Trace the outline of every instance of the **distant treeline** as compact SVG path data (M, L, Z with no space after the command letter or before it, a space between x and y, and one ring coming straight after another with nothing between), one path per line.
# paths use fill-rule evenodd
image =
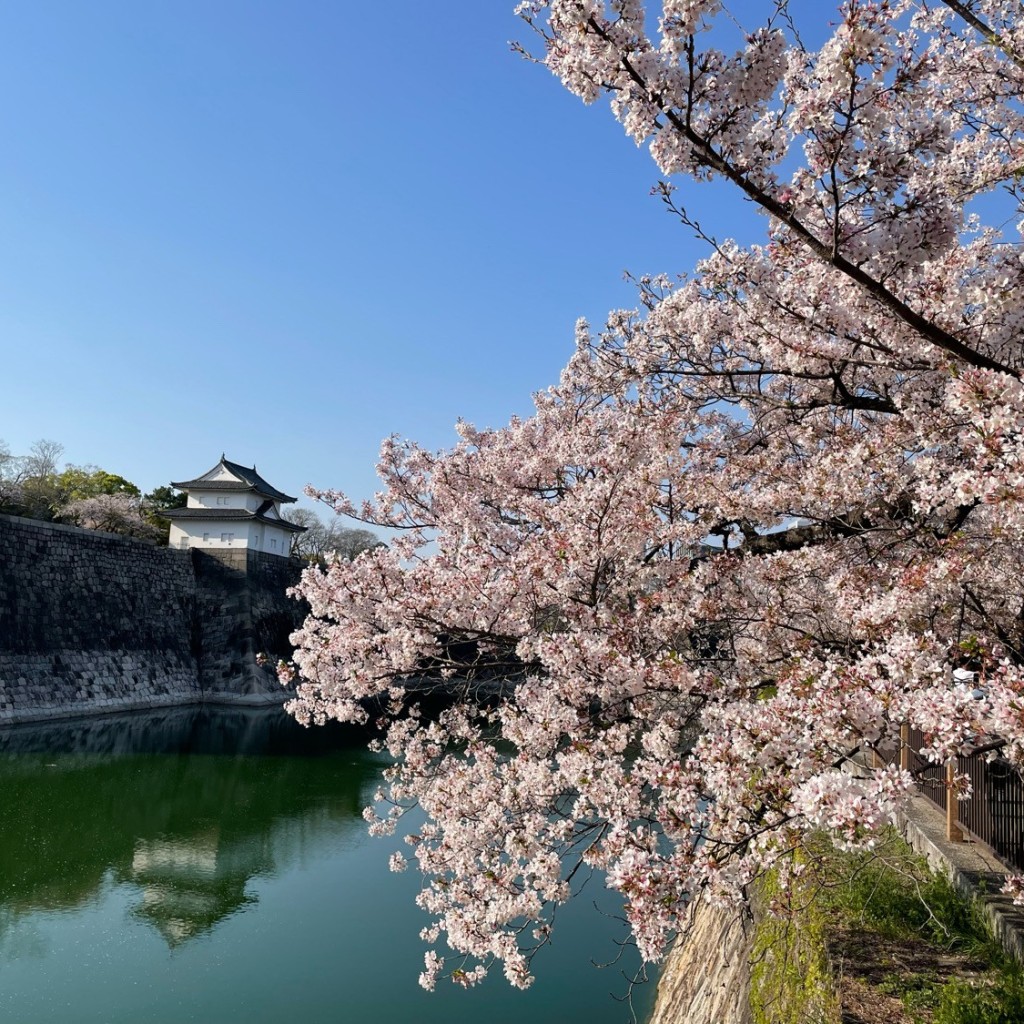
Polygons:
M187 497L169 485L159 487L147 494L125 477L94 465L61 464L64 449L60 443L48 439L35 442L26 454L15 454L4 441L0 439L0 513L40 520L66 522L89 528L143 538L166 544L169 524L159 516L160 510L184 506Z

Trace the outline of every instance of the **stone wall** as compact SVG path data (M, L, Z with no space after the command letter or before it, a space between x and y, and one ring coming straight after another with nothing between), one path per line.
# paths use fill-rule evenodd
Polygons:
M751 959L755 929L752 921L739 911L721 910L701 901L691 912L690 921L666 960L658 985L657 1001L649 1024L751 1024L752 1016L750 1005Z
M193 549L192 554L197 584L197 607L199 627L198 666L206 700L236 703L280 703L285 693L277 679L274 667L278 658L290 656L288 636L301 622L304 610L300 603L286 597L286 590L297 582L299 566L287 559L246 549L207 551ZM257 654L268 656L264 667L257 664Z
M288 654L287 635L301 620L303 608L283 594L297 578L299 567L288 560L246 551L225 551L223 560L200 552L178 551L110 534L0 515L0 723L213 701L253 703L279 701L286 695L269 669L256 665L256 653L266 652L272 661Z

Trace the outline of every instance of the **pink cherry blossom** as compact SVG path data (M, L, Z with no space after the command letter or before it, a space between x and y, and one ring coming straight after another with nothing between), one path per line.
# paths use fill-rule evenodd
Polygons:
M425 882L418 902L433 918L424 940L446 939L454 959L428 952L422 983L430 989L443 970L469 986L498 960L512 985L530 984L532 954L549 939L554 912L596 868L620 894L640 953L655 961L685 923L691 897L742 902L761 873L788 860L808 831L826 830L843 847L868 847L912 789L913 779L871 755L896 744L903 723L925 732L924 756L941 764L989 735L1003 737L1009 757L1024 763L1024 261L1020 238L1007 227L1020 218L1024 136L1024 18L1016 1L845 0L835 12L808 8L832 33L816 51L785 10L740 30L718 0L665 0L656 18L635 0L554 0L518 6L539 37L538 59L585 103L608 96L613 114L674 182L658 191L686 225L692 183L721 177L767 215L762 245L719 241L681 283L642 278L637 309L612 312L602 330L579 324L576 351L557 385L536 396L534 415L491 431L460 423L458 444L438 453L392 437L381 447L379 496L359 506L337 491L315 492L339 511L400 534L394 545L305 573L299 589L312 611L295 638L299 720L384 721L381 744L395 759L369 818L382 834L404 827L404 812L418 804L427 818L407 839ZM445 679L452 705L434 716L420 712L404 688L425 678ZM952 674L966 665L977 675L974 684Z

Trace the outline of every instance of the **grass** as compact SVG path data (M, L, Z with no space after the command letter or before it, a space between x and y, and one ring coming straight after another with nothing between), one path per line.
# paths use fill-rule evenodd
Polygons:
M878 1024L1018 1024L1024 1023L1024 974L990 934L976 906L960 896L946 879L932 873L893 830L873 852L853 854L836 851L824 840L813 840L793 856L804 872L788 892L783 892L773 876L763 880L759 899L763 906L783 905L783 916L762 913L755 940L751 1002L756 1024L837 1024L839 1020Z

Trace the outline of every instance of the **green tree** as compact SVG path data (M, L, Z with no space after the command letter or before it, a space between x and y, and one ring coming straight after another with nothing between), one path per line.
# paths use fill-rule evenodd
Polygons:
M141 496L141 491L135 484L121 476L91 465L81 466L68 465L56 478L56 484L66 502L95 497L102 494L110 495L122 494L137 498Z
M158 532L158 543L167 544L169 539L170 521L160 516L162 510L186 507L187 501L187 495L169 484L158 486L142 497L142 514Z
M170 509L186 507L187 495L183 492L177 490L171 485L161 485L143 496L143 500L151 509L155 513L162 509Z

